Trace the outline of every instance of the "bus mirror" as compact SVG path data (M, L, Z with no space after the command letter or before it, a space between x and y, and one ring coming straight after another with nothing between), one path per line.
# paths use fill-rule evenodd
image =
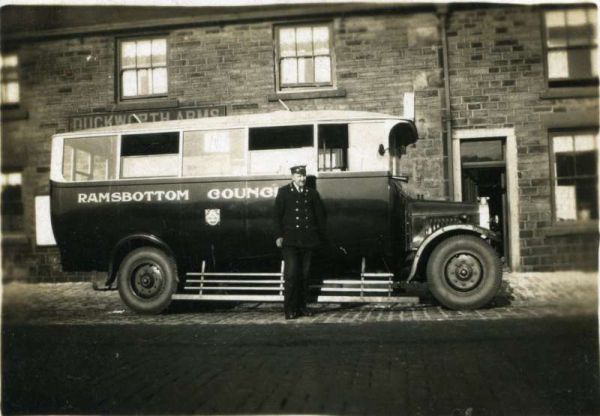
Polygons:
M385 153L387 149L385 148L383 144L380 144L378 150L378 152L380 156L384 156Z

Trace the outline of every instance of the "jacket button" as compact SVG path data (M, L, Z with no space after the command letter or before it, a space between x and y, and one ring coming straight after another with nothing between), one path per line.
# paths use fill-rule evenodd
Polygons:
M296 228L299 228L301 226L297 225L296 224Z
M299 218L300 217L296 217L297 221Z

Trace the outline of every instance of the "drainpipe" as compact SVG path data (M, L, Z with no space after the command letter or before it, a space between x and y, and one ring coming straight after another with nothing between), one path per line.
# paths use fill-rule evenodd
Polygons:
M452 140L451 110L450 99L449 69L448 54L447 30L448 10L448 6L444 4L437 7L437 14L441 24L442 51L444 84L444 92L445 102L444 115L446 126L447 173L448 183L448 194L450 200L454 200L454 180L453 163Z

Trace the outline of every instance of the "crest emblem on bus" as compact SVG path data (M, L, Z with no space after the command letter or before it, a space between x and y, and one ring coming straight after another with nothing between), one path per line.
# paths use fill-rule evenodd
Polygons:
M220 224L220 209L205 209L205 222L210 226L215 226Z

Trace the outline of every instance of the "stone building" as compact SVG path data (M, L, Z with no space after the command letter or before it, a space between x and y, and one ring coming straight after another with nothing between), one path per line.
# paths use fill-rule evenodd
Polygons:
M465 200L488 197L492 216L497 218L503 229L506 263L514 270L533 271L596 268L598 247L598 89L596 7L591 4L571 4L562 7L488 4L432 5L348 3L301 6L261 6L228 8L13 6L1 8L2 36L2 229L3 273L7 277L49 281L84 279L87 275L62 273L57 248L36 246L35 198L49 193L50 136L58 132L122 123L138 118L149 121L170 117L189 118L282 110L280 99L293 111L314 109L355 110L414 115L421 139L407 150L402 169L410 179L409 191L431 198Z

